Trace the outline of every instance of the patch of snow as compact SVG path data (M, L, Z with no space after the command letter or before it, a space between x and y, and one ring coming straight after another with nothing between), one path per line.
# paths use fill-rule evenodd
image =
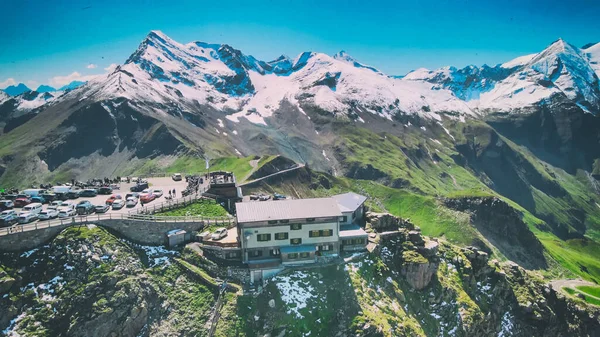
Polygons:
M217 119L219 127L223 128L225 127L223 121L221 119Z
M287 275L276 276L272 279L280 293L282 301L287 304L287 314L293 314L296 318L301 319L304 317L300 312L300 310L306 308L309 300L317 298L317 294L312 286L308 285L307 280L312 276L305 272L297 270Z
M21 254L20 257L24 258L28 258L29 257L33 254L39 250L39 248L34 248L34 249L27 251Z

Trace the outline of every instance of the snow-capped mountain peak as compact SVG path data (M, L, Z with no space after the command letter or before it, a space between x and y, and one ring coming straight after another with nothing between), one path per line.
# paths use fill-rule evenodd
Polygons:
M359 62L343 50L334 55L333 58L353 65L354 66L358 68L365 68L373 71L377 73L381 72L377 69L373 67L366 65L363 64Z
M600 78L600 43L596 43L589 46L583 50L587 56L590 65L595 72L598 77Z

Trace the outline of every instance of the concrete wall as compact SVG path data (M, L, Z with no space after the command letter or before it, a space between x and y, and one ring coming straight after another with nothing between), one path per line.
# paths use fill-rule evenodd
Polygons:
M127 239L136 243L150 245L166 245L167 241L166 233L171 230L176 229L182 229L190 233L194 231L200 231L204 226L204 222L154 222L138 220L120 219L101 219L88 222L108 229L117 234ZM47 228L15 233L7 235L0 236L0 251L23 251L32 249L47 243L65 229L74 224L64 224ZM80 222L73 225L82 225Z

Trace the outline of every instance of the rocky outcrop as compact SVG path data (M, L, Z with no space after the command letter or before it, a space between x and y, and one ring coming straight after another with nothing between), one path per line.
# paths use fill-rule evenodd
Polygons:
M543 268L547 267L542 245L522 219L522 215L511 206L502 200L495 197L472 197L468 198L449 198L444 200L444 204L450 208L469 213L471 214L471 221L484 236L488 240L504 254L508 258L529 269L539 268Z
M367 212L366 215L367 227L371 228L377 232L394 231L400 228L405 228L411 230L415 228L414 224L410 223L410 219L402 219L395 216L389 213L383 213Z
M411 224L409 220L401 220L387 214L375 214L371 213L371 219L382 219L381 224L390 224L403 226L394 231L388 231L380 235L380 245L387 251L392 251L395 259L391 262L395 264L406 281L413 289L421 290L427 287L431 282L438 269L440 261L438 252L439 248L439 242L422 236L420 229ZM410 228L403 227L407 224Z

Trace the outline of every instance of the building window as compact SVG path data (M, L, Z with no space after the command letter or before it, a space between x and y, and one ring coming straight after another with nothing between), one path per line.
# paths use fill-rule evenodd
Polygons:
M300 238L295 238L290 240L290 244L294 245L298 245L302 243L302 239Z
M300 252L300 258L308 258L310 257L310 253L306 252L302 252L301 254Z
M315 218L306 218L306 222L314 222L315 220Z
M319 250L322 251L329 251L333 249L333 245L321 245L323 246L319 246Z
M261 257L262 255L262 251L258 250L254 251L249 251L248 253L249 257Z
M347 222L347 216L343 216L341 220L341 222L345 222L343 223Z
M279 223L283 223L284 224L289 223L289 220L280 220Z
M240 253L238 252L229 252L225 254L225 258L227 259L231 259L238 258Z
M288 238L289 237L287 232L283 232L281 233L275 233L275 240L287 240Z
M287 258L290 259L297 259L298 257L298 253L289 253L288 255L287 253Z
M328 229L324 230L311 230L309 233L309 237L328 237L333 235L333 231L331 229Z
M300 230L302 229L302 225L300 224L291 224L290 226L291 230Z
M357 245L361 244L361 245L365 243L365 239L363 238L355 238L357 239L352 239L344 240L342 241L343 245Z
M262 242L266 241L270 241L271 239L271 234L258 234L257 237L257 241Z
M270 250L270 255L274 257L275 257L280 255L280 253L279 249L274 249Z
M277 224L277 220L270 220L269 219L268 224Z

